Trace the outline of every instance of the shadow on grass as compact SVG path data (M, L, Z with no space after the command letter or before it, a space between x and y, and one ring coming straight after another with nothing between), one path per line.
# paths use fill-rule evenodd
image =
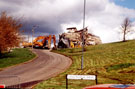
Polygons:
M125 64L121 64L113 65L107 68L107 71L116 70L120 69L127 68L131 66L135 66L135 63L123 63Z
M11 53L7 53L9 52L5 53L2 53L0 56L0 60L3 59L8 58L12 58L16 56Z

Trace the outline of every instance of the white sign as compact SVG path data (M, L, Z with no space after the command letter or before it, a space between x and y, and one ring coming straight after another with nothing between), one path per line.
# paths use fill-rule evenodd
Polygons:
M67 75L67 79L76 79L89 80L96 80L96 76L94 75Z

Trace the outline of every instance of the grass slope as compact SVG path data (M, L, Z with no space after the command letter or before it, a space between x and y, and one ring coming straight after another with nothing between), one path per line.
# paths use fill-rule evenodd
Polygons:
M0 68L3 68L7 67L21 63L28 61L35 57L36 55L32 53L29 49L25 48L17 48L12 51L13 52L8 53L4 53L0 58Z
M60 49L54 52L60 53L68 56L72 58L73 62L72 66L65 72L53 78L47 80L39 84L34 88L37 89L59 89L65 89L65 78L66 74L82 74L89 75L94 74L98 76L98 82L99 84L112 83L124 83L129 84L135 83L135 41L129 41L125 42L120 42L107 44L103 44L94 46L90 46L85 48L86 51L84 53L84 69L82 70L80 70L81 66L81 57L82 53L81 52L81 48L69 49ZM69 80L69 89L81 89L86 86L95 84L95 81L74 80L73 80Z

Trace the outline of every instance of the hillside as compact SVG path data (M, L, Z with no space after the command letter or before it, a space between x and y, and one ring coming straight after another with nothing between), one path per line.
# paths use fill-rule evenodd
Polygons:
M81 54L82 56L81 48L69 49L60 49L56 51L56 49L54 52L60 53L68 56L72 58L73 62L72 66L65 72L54 78L48 80L38 85L36 88L41 89L44 87L47 88L64 89L65 87L65 75L68 74L85 74L87 75L92 74L96 74L98 77L98 82L99 84L108 83L124 83L128 84L135 83L135 42L133 39L132 41L122 42L111 43L107 44L103 44L94 46L90 46L85 48L84 57L84 69L82 70L80 70L81 66ZM96 83L93 81L75 80L69 80L69 87L75 89L80 89L83 87L90 85L94 85Z

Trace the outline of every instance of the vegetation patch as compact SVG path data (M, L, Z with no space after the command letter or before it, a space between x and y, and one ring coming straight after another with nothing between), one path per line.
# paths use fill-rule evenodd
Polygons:
M135 63L124 63L126 64L121 64L113 65L107 68L108 71L121 69L130 67L131 66L135 66Z
M13 49L13 51L9 53L3 53L0 58L0 68L4 68L7 67L21 63L28 61L35 57L36 55L33 53L27 48L15 48L17 49Z

